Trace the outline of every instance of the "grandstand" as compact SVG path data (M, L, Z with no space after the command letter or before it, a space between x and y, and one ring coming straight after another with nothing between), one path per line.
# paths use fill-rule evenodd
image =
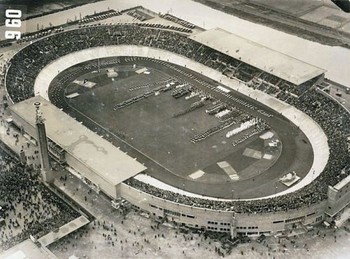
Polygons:
M113 146L113 145L82 125L78 122L41 97L37 96L14 105L10 109L15 121L27 132L32 136L36 136L35 129L35 108L34 103L38 102L41 103L41 110L45 115L47 135L50 141L54 143L64 154L64 159L60 163L65 163L83 177L87 179L115 199L117 198L117 186L125 180L145 170L144 166Z
M254 42L248 40L219 28L208 30L191 36L190 38L200 43L227 55L235 59L243 62L260 70L296 85L297 86L306 82L325 73L325 70L314 66L291 57Z

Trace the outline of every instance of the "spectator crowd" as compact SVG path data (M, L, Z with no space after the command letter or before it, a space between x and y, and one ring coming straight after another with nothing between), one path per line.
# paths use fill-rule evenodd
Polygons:
M5 222L0 228L0 251L5 250L17 243L29 238L29 235L36 237L42 236L68 222L79 216L79 214L69 207L61 200L51 192L39 181L39 173L31 167L25 166L13 155L9 155L0 148L0 201L1 203L0 216L4 218Z
M13 102L18 102L26 99L34 95L34 81L40 70L52 61L69 53L93 47L100 47L110 45L131 45L146 46L166 50L184 56L218 71L230 77L246 82L248 86L268 93L294 106L314 119L323 129L327 136L330 149L330 156L323 173L307 186L293 193L269 199L250 201L229 201L225 202L189 197L157 188L134 179L128 179L126 183L143 191L162 198L193 206L224 210L233 210L237 212L256 213L279 211L285 211L315 204L327 199L327 185L334 185L348 175L340 173L350 165L350 160L347 148L346 137L350 132L350 116L344 109L335 102L313 88L318 79L316 78L298 86L277 77L212 49L193 40L178 32L159 28L151 28L134 24L120 24L104 26L87 27L56 34L34 42L18 52L10 62L10 66L7 74L6 81L7 90Z

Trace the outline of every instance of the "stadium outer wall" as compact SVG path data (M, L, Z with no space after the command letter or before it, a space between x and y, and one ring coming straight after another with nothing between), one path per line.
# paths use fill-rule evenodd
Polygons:
M306 206L298 209L279 212L261 213L236 213L232 211L207 209L194 206L190 206L164 199L158 197L139 190L124 183L118 184L115 189L111 189L109 183L99 185L100 189L108 196L112 199L116 199L118 197L122 197L138 208L149 213L153 217L159 220L166 220L175 222L179 225L195 228L213 231L230 233L233 238L238 233L245 235L259 235L261 234L268 235L288 229L292 227L293 223L299 223L303 225L317 224L323 220L327 204L327 200L309 207ZM66 153L66 161L69 166L94 183L101 182L96 180L96 176L85 167L83 163L77 161L68 153ZM36 132L33 126L26 122L25 118L20 117L15 113L11 112L15 123L27 133L35 138Z
M256 235L263 234L267 235L288 229L295 223L300 223L303 225L316 224L324 219L324 214L327 201L311 206L283 212L259 213L235 213L231 211L225 211L206 209L197 207L193 207L173 202L156 197L122 183L117 187L119 195L141 209L150 212L152 216L163 218L191 227L221 232L230 232L233 237L238 233L250 235ZM206 74L208 77L249 96L280 112L284 116L300 127L309 139L312 145L314 150L323 151L323 153L315 154L314 165L317 165L317 171L321 173L328 160L329 150L327 142L327 138L320 126L309 117L295 108L261 92L250 89L236 80L229 79L217 71L189 59L167 51L146 47L123 45L125 46L108 46L101 48L93 48L69 54L54 61L45 67L38 76L35 82L35 94L41 94L48 99L47 92L48 87L53 78L61 71L73 65L89 60L97 58L123 56L138 56L164 60L172 63L186 66L197 72Z
M268 235L294 228L293 223L297 227L316 224L322 222L325 217L325 211L327 204L327 200L321 202L310 207L306 206L302 208L280 212L262 213L236 213L229 211L214 210L190 206L159 198L141 191L122 183L119 186L119 192L122 197L142 210L147 211L154 217L161 219L165 218L166 220L175 222L180 225L217 232L229 232L233 238L239 233L244 235L255 236L263 234Z

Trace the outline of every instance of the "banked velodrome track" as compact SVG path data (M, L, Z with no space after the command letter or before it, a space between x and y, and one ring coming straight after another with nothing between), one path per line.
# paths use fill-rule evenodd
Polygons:
M304 113L289 105L262 92L249 88L239 81L228 78L221 73L215 70L186 57L169 51L157 48L137 45L123 45L103 46L76 51L57 58L48 64L43 64L41 70L36 76L34 87L34 91L35 95L39 94L48 100L48 87L53 79L59 72L76 64L89 60L98 58L122 56L134 56L160 59L177 65L189 67L196 72L205 74L206 76L248 96L279 112L285 117L291 121L303 131L309 140L314 150L314 158L312 167L307 176L295 186L283 192L266 197L262 197L258 199L272 198L275 196L279 196L294 192L303 188L305 190L312 181L322 174L327 164L330 152L327 141L327 137L320 126L312 119ZM35 49L32 44L26 47ZM9 98L12 98L10 91L8 91ZM306 195L310 195L309 191L305 191ZM187 196L192 196L188 192ZM6 89L9 90L9 84ZM79 33L78 30L74 33ZM37 53L40 50L36 49Z

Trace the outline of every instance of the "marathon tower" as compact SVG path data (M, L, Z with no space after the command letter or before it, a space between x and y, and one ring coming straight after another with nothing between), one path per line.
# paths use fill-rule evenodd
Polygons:
M46 131L45 126L44 119L39 108L40 106L40 102L39 102L34 103L34 104L36 108L36 120L37 138L38 140L40 157L41 169L42 178L44 182L53 182L54 179L50 163Z

